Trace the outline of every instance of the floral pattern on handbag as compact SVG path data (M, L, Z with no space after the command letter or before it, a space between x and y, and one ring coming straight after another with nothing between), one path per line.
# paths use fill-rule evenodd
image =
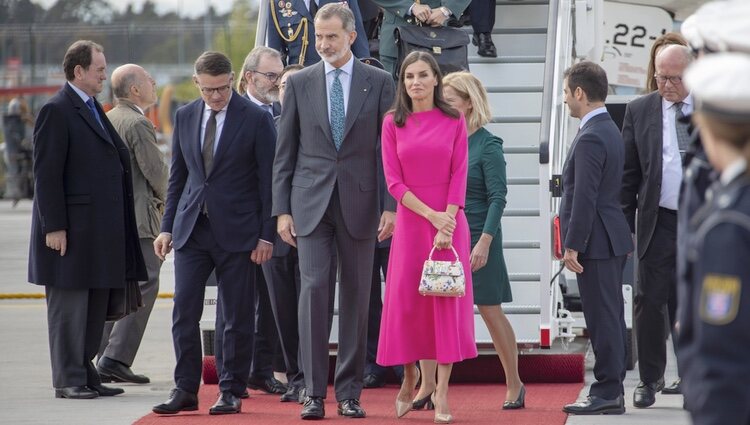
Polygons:
M447 261L431 260L436 247L433 246L428 258L424 263L418 292L422 295L427 295L449 297L460 297L465 295L465 276L462 264L455 249L451 246L452 251L455 256L455 261Z

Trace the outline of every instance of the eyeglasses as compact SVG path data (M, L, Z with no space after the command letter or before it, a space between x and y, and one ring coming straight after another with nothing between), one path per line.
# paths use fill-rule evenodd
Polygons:
M263 72L252 70L251 72L263 75L265 77L271 82L276 82L278 79L280 75L276 73L270 72Z
M207 96L211 96L215 93L217 93L222 96L227 94L231 89L231 83L224 86L217 87L215 88L201 87L199 86L200 91L205 95Z
M664 76L656 74L654 76L658 84L664 84L668 81L675 85L682 83L682 77L680 76Z

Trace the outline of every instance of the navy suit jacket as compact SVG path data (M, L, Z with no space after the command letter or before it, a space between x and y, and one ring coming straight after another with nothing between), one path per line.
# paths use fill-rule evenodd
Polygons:
M563 191L560 214L564 247L578 251L581 259L605 259L626 254L632 251L633 247L630 231L619 201L623 173L624 151L622 138L616 125L607 112L592 117L579 132L572 144L565 162L562 175Z
M271 116L265 111L237 93L233 92L227 110L223 129L218 142L211 171L207 176L204 169L200 140L201 125L205 104L199 99L179 109L176 114L173 141L172 161L165 213L162 223L162 231L172 233L174 249L180 249L190 237L202 205L206 203L212 230L217 242L222 249L229 252L252 251L256 246L259 238L272 242L276 230L274 221L271 217L271 179L276 133Z

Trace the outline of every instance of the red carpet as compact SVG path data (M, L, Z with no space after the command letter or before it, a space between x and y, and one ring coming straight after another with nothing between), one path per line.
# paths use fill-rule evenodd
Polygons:
M506 386L497 384L455 384L451 386L449 396L454 423L485 425L529 425L542 424L546 425L565 424L566 416L561 409L563 405L575 401L584 383L546 384L527 384L526 408L516 411L502 411L501 406ZM215 416L208 415L208 408L216 401L218 389L216 385L204 385L199 392L200 410L171 416L150 414L137 421L136 425L219 425L272 425L301 424L299 417L301 406L295 403L280 403L278 395L268 395L251 390L251 398L243 401L243 413L235 415ZM361 424L432 424L434 411L413 411L396 421L394 403L398 388L395 384L384 388L363 390L362 405L369 416ZM329 397L326 401L326 421L337 421L350 420L337 416L333 390L330 386L328 390Z

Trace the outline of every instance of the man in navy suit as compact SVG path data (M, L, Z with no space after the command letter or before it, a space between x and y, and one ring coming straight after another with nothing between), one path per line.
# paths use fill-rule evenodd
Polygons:
M623 383L626 367L624 307L621 287L624 261L633 248L628 225L618 202L622 180L624 156L623 142L617 127L604 106L608 87L606 73L601 67L591 62L581 62L566 70L564 86L565 102L569 107L570 115L581 120L579 131L571 146L563 168L563 194L560 209L565 267L576 273L587 327L595 356L594 373L596 380L591 386L587 399L564 407L566 414L624 414Z
M106 74L106 62L102 46L88 40L81 40L71 44L64 57L63 66L67 83L40 111L34 131L34 162L35 194L29 257L29 282L45 286L52 375L56 398L85 399L121 394L123 389L104 387L92 360L97 353L107 315L111 291L123 291L127 283L148 280L141 250L135 218L129 151L94 97L102 90Z
M177 362L174 375L176 385L168 401L153 408L155 413L168 414L198 409L197 395L201 374L201 348L199 324L203 306L205 282L215 268L218 284L218 306L224 321L222 358L216 358L223 366L219 379L220 399L209 409L210 414L240 413L241 407L240 397L245 391L252 355L254 320L254 290L257 266L270 258L275 224L271 216L271 179L275 133L272 116L232 90L233 75L231 62L224 54L205 51L196 61L194 81L202 96L176 112L171 172L161 233L154 242L154 250L162 260L173 246L175 250L175 289L172 332Z

